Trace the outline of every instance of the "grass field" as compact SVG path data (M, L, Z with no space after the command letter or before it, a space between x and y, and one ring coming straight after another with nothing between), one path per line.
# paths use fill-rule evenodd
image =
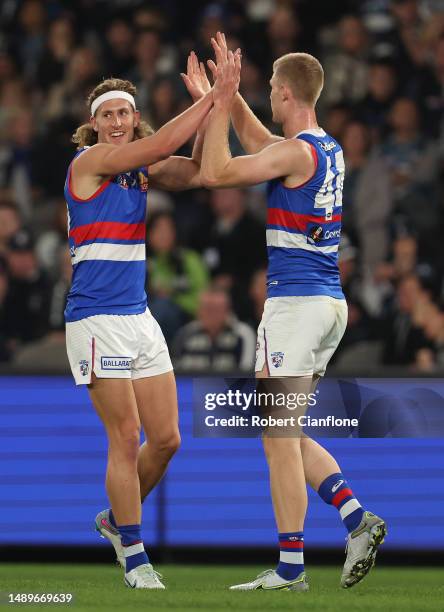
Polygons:
M265 568L254 566L234 566L170 565L157 567L163 574L167 590L158 592L127 589L124 585L122 572L117 567L101 565L62 565L0 564L0 591L4 592L51 593L73 593L74 599L70 605L14 604L0 605L1 609L23 608L40 610L69 609L75 611L87 610L102 611L110 610L131 611L140 609L189 611L238 610L253 610L342 611L412 611L444 611L444 572L442 568L398 568L376 567L363 582L350 590L341 590L338 585L340 567L307 567L311 591L307 593L279 592L228 592L227 585L251 579Z

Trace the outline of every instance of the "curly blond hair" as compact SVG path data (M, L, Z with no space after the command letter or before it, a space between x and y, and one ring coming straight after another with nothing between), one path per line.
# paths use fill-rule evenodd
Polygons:
M110 78L104 80L91 91L86 101L89 110L93 101L101 95L109 91L119 90L127 92L134 96L136 95L136 88L134 84L127 80L115 78ZM86 123L77 128L71 139L77 145L77 149L96 144L98 140L98 136L90 123ZM144 121L140 121L138 126L134 129L134 139L139 139L150 135L155 132L148 123Z

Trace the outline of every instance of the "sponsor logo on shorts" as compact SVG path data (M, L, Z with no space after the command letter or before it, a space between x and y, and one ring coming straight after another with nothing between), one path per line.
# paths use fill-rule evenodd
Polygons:
M127 370L131 369L131 364L132 360L130 357L122 356L101 356L101 370Z
M272 353L271 354L271 360L274 367L277 368L281 367L283 363L284 353L282 352L274 352Z
M80 371L82 376L87 376L89 371L89 361L87 360L81 360L79 361L79 365Z

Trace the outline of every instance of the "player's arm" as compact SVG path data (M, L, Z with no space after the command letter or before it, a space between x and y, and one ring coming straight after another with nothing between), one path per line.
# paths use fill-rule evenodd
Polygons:
M206 130L201 167L201 179L203 185L210 188L247 186L263 182L275 178L292 176L298 183L312 176L314 166L310 146L303 141L291 139L270 144L257 154L232 158L229 147L228 136L231 107L239 83L240 65L240 57L234 55L230 50L218 56L217 78L213 92L214 106L211 112Z
M149 166L168 157L188 140L194 134L212 106L212 93L210 92L178 116L168 122L152 135L121 146L104 143L96 144L75 160L78 167L82 166L88 175L103 176L111 176L143 166Z
M238 91L234 98L231 110L231 118L233 127L240 142L245 151L249 154L257 153L270 144L284 140L282 136L273 135L262 123L255 115ZM217 61L222 55L227 53L227 47L224 33L217 32L216 38L211 40ZM213 74L216 75L216 65L210 60L208 64Z
M179 156L172 156L167 159L156 163L150 166L148 170L150 186L161 189L171 191L178 191L201 187L200 170L200 164L193 159Z
M282 136L273 135L259 120L239 93L236 93L231 110L231 118L233 127L240 142L245 151L250 154L257 153L269 145L284 140Z
M160 189L175 191L201 187L200 174L200 166L202 155L204 136L207 123L206 117L198 128L195 139L191 158L172 156L149 167L150 185ZM207 78L204 65L198 61L197 55L193 51L188 55L187 72L181 74L188 91L195 103L211 90L211 86Z
M285 140L268 145L258 153L249 155L232 158L228 144L229 111L221 112L216 108L211 114L205 140L201 170L201 179L202 185L208 188L235 187L243 187L256 184L276 178L290 176L294 177L297 183L302 183L313 175L314 161L308 144L302 141L294 140Z

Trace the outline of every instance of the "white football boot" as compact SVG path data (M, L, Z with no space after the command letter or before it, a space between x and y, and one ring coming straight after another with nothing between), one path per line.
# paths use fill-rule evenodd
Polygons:
M124 580L127 587L142 589L165 589L165 585L160 581L161 575L153 569L152 564L142 564L125 574Z
M341 586L344 588L350 588L362 580L369 572L375 563L375 559L378 548L384 541L387 530L385 522L379 517L366 510L358 527L348 535L346 549L346 559L341 578Z
M295 580L285 580L277 574L275 570L269 569L258 575L257 578L250 582L231 586L229 590L254 590L258 589L267 590L278 590L307 591L310 589L304 571Z
M106 509L98 514L95 519L95 525L96 529L101 535L101 537L109 540L115 549L118 564L123 568L125 568L125 557L120 534L116 528L112 526L109 517L109 509Z

